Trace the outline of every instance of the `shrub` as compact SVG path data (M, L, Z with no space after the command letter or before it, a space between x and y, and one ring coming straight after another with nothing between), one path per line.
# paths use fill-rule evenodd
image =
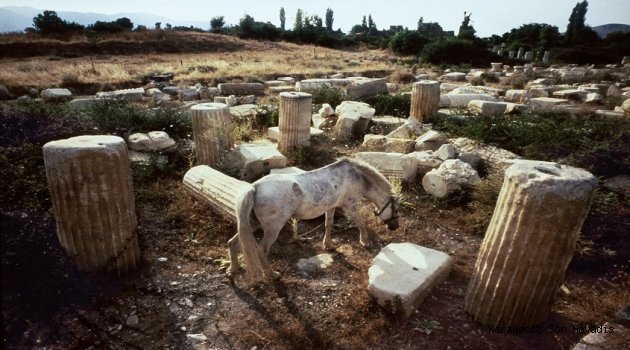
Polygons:
M370 104L376 110L375 115L387 115L404 118L407 118L409 114L411 102L410 103L411 96L408 94L394 94L392 95L380 94L373 96L366 97L359 99L363 102Z
M155 108L145 108L124 101L112 100L108 100L101 103L92 104L90 108L85 111L85 119L102 133L111 133L124 137L136 132L165 131L173 138L183 138L190 137L192 130L192 124L190 114L182 108L169 105L157 106L152 106Z
M426 45L422 52L422 58L426 61L435 64L455 64L466 63L475 66L486 66L500 59L496 54L488 50L484 42L479 39L469 40L454 38L450 38L445 40L439 40Z
M612 142L624 135L630 135L630 123L620 120L596 119L589 116L583 117L576 117L566 113L548 112L528 113L515 117L481 115L473 117L462 118L437 116L435 123L435 127L457 137L466 137L489 144L494 144L518 154L526 158L550 161L569 160L574 164L579 164L583 158L598 148L606 149L610 147Z
M310 137L310 145L306 146L299 146L290 151L287 156L290 166L295 166L305 170L312 170L329 164L335 161L336 157L338 156L336 151L330 146L332 142L328 136L323 134L321 135Z
M408 73L399 71L395 71L395 72L391 74L390 79L391 82L399 84L410 84L416 81L415 76L415 75L411 73Z
M311 93L313 100L313 104L317 104L328 103L334 108L338 105L344 100L348 100L348 96L342 90L334 88L328 88L324 87L311 91Z
M257 109L255 113L255 117L253 123L253 127L257 129L263 129L279 125L278 124L279 118L279 109L277 105L262 105Z
M390 39L389 44L389 48L395 53L401 55L420 55L424 47L429 41L428 39L418 32L416 31L403 30L403 31L397 33Z

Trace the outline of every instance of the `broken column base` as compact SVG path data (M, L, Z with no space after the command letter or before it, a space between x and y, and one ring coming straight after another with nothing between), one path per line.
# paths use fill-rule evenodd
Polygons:
M392 243L383 248L379 254L375 257L368 271L369 280L368 289L369 294L376 299L377 303L394 314L405 317L410 317L430 292L431 288L446 279L454 263L454 259L442 252L410 243Z

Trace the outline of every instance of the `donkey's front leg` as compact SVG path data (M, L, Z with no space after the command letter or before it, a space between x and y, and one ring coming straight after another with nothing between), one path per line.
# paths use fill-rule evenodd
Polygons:
M363 246L368 246L369 244L368 239L368 235L366 226L366 222L357 209L355 205L348 208L344 208L344 210L350 217L353 222L358 226L360 234L360 244Z
M333 225L334 220L335 208L334 208L327 210L325 213L325 233L323 241L323 248L326 250L331 250L335 247L332 246L331 237L331 233Z

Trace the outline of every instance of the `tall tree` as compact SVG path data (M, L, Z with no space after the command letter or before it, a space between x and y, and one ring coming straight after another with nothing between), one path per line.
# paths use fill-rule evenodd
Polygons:
M294 26L294 30L297 31L301 30L303 27L303 13L301 9L298 9L296 15Z
M585 17L588 7L588 1L585 0L581 2L576 4L571 13L565 36L568 43L577 41L583 33L585 29Z
M286 19L285 15L285 11L283 7L281 7L280 10L280 27L283 32L285 29Z
M334 30L333 29L333 20L334 22L333 14L333 10L329 8L327 8L325 16L325 22L326 28L330 31Z
M213 17L210 22L211 32L219 33L223 31L223 28L225 24L224 20L224 16L216 16L218 17Z
M370 29L374 29L374 30L376 29L376 25L372 18L371 14L369 14L368 19L368 28Z
M367 22L365 14L362 19L362 27L365 33L366 32L367 32L368 27Z
M46 10L33 18L33 25L37 32L43 35L69 35L74 33L81 32L85 27L74 22L68 22L60 18L55 11Z

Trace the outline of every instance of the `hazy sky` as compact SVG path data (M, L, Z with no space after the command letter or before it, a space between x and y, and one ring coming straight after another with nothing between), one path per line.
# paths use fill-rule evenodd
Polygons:
M402 25L414 30L419 18L423 17L425 22L437 22L446 30L457 30L463 18L464 11L472 12L471 21L479 36L500 35L509 30L528 23L545 23L558 26L561 32L565 31L571 11L579 0L407 0L365 0L361 1L349 0L334 1L318 0L237 0L230 1L202 0L7 0L0 0L0 6L14 5L61 11L95 12L109 14L136 12L143 12L167 17L176 20L208 21L213 17L223 15L227 24L236 24L244 14L248 14L258 21L268 21L279 27L279 8L284 7L287 19L287 29L291 28L298 8L302 9L308 15L316 14L323 18L328 7L334 11L334 29L340 28L347 33L353 25L361 23L362 16L371 14L378 28L387 28L391 25ZM630 24L630 0L590 0L586 20L587 24L593 26L610 23Z

